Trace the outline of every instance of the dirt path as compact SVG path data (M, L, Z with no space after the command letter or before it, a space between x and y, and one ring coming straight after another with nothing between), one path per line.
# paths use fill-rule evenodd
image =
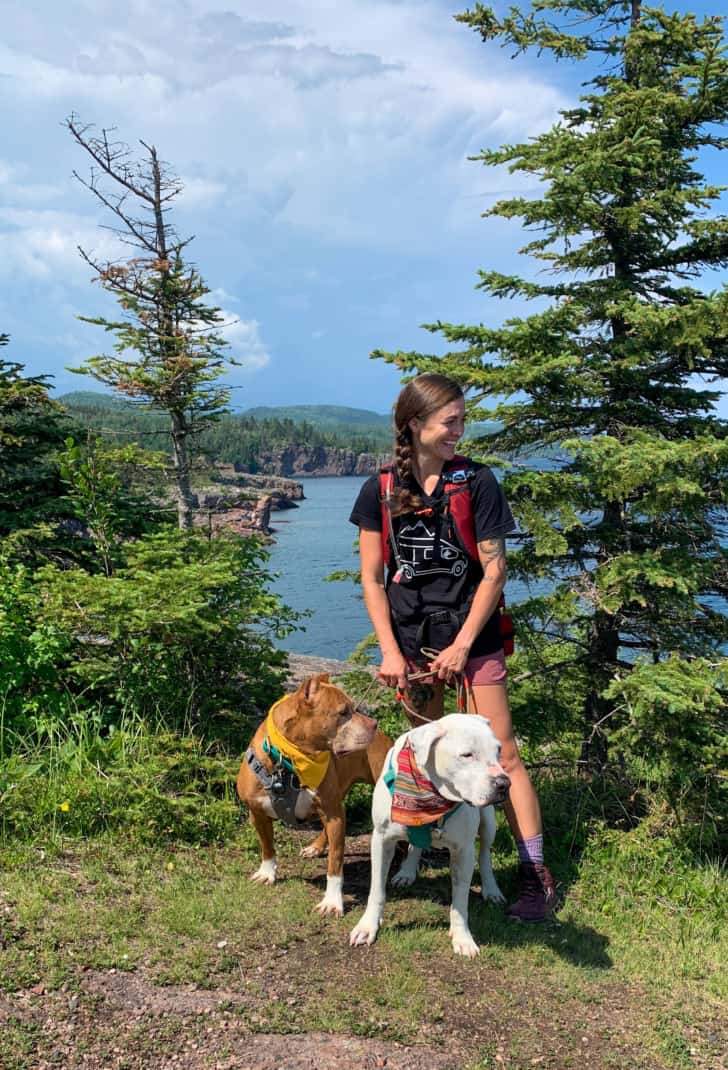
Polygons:
M301 1031L306 1025L296 1017L295 998L291 999L290 1034L265 1032L265 999L248 1000L235 989L204 990L191 985L157 987L138 972L88 971L80 976L78 986L46 994L40 986L0 999L0 1025L22 1032L34 1050L29 1062L16 1064L42 1070L59 1067L128 1070L175 1068L181 1070L361 1070L383 1067L393 1070L462 1070L463 1066L636 1067L628 1027L628 992L614 993L611 1003L594 1008L573 1044L573 1008L563 999L561 1012L540 1021L545 1005L534 1005L525 989L520 1004L533 1025L533 1044L513 1061L506 1020L481 1011L466 997L446 1021L423 1027L423 1043L407 1045L392 1040ZM640 1057L639 1067L648 1068L662 1065ZM269 988L267 998L274 1001L281 997ZM495 1007L503 1001L494 993Z
M46 994L36 989L0 999L0 1028L22 1031L36 1050L26 1065L34 1070L49 1070L60 1067L129 1070L274 1070L348 1070L383 1067L389 1070L454 1070L462 1065L440 1049L425 1045L406 1046L395 1042L335 1034L253 1032L239 1014L245 1008L237 992L226 990L204 991L191 986L157 987L138 975L110 971L85 973L77 991ZM301 1027L291 1015L291 1028Z

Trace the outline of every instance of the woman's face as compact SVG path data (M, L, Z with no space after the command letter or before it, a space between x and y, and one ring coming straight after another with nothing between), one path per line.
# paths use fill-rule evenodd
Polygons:
M463 397L447 403L423 419L414 418L409 425L413 434L413 444L417 453L443 462L451 460L455 456L457 444L464 432L465 416L465 403Z

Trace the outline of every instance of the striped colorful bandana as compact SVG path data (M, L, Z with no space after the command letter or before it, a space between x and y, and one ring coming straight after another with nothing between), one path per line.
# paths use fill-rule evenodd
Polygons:
M420 826L432 823L447 815L461 804L443 798L426 775L417 767L411 745L407 741L397 756L397 765L394 781L391 814L392 821L405 826Z

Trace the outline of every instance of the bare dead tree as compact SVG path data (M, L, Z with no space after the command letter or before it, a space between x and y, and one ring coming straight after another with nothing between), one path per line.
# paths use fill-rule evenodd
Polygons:
M190 437L223 412L231 392L217 382L233 361L224 351L227 344L220 332L224 322L220 309L204 302L209 290L198 271L183 255L193 237L180 238L169 218L172 203L184 186L159 157L155 147L140 140L141 153L137 158L127 144L112 139L113 130L102 129L97 136L94 125L82 125L74 114L65 123L72 137L92 160L87 178L74 171L74 176L106 208L115 223L103 226L131 249L132 255L109 262L80 247L78 251L104 289L114 295L123 312L118 322L102 317L79 317L115 335L114 355L102 354L89 358L73 371L90 375L122 395L169 414L180 529L192 527L194 501L190 481Z

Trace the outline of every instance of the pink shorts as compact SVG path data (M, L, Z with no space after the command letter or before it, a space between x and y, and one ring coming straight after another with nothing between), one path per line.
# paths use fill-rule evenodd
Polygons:
M505 656L502 649L493 653L472 658L465 664L465 679L468 687L493 685L505 682L507 675ZM422 666L407 658L409 668L413 671L422 672ZM428 681L423 679L423 683Z
M506 658L502 649L493 653L472 658L466 663L465 677L469 687L503 683L507 677Z

